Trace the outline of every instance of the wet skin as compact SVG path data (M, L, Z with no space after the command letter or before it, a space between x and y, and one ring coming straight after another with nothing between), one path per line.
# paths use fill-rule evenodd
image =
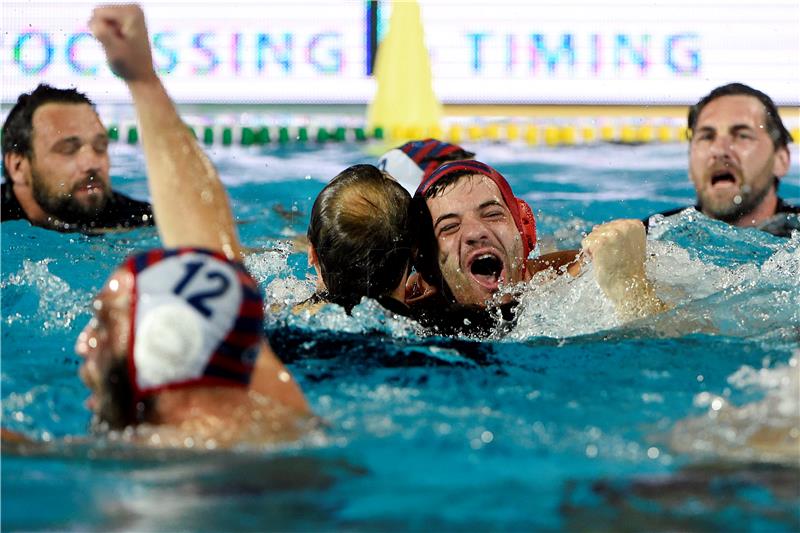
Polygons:
M87 402L87 407L102 418L114 408L108 389L107 378L113 362L126 358L130 331L130 302L132 294L132 274L118 269L109 279L92 304L93 317L79 335L75 347L76 353L85 360L78 371L82 380L92 393Z
M77 214L90 214L102 208L111 194L109 174L108 136L95 111L87 104L48 103L38 108L32 118L32 154L30 160L29 177L37 203L47 212L63 219L68 219Z
M484 305L498 289L501 284L512 284L524 281L524 268L523 247L520 234L496 184L486 176L475 175L463 177L436 196L426 200L432 219L438 247L438 262L443 276L458 303Z
M710 102L699 115L690 145L690 158L689 175L695 186L702 211L708 216L740 225L752 225L772 215L777 201L772 179L785 175L789 167L789 154L786 148L776 148L766 129L764 106L754 97L742 95L720 97Z

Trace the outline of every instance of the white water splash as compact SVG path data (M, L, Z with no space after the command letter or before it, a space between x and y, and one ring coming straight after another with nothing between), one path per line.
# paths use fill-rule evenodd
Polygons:
M20 321L25 322L29 320L42 320L41 328L45 331L61 331L70 329L75 319L81 314L86 313L90 296L82 291L72 289L68 283L58 276L50 272L48 266L54 259L45 259L38 261L33 261L25 259L18 273L12 274L0 284L0 289L4 290L11 286L33 289L38 295L38 306L36 312L33 316L27 316L22 312L9 313L7 303L4 304L4 313L6 325Z
M797 466L800 461L800 369L798 363L800 359L800 350L796 350L789 363L758 369L744 365L727 379L733 387L754 392L764 392L763 399L736 406L729 402L727 395L715 395L704 392L695 396L695 406L708 408L703 416L683 420L677 423L671 434L671 445L676 451L743 461L776 462Z
M648 240L646 270L648 278L654 283L658 296L673 310L641 320L637 323L650 328L660 335L678 336L699 331L740 336L755 334L777 323L800 324L800 306L798 302L800 283L800 235L796 235L781 246L759 267L756 263L724 267L695 258L688 250L670 241ZM550 280L544 272L536 275L529 283L506 291L519 294L518 321L508 338L514 340L524 340L540 336L561 338L592 333L622 326L611 303L599 289L590 262L576 279L566 274Z
M560 338L579 335L616 327L619 323L613 305L604 295L595 281L591 266L587 265L577 279L565 274L551 280L547 278L549 274L545 272L535 275L531 281L527 283L519 301L517 312L517 323L507 337L512 340L525 340L529 338L543 336Z

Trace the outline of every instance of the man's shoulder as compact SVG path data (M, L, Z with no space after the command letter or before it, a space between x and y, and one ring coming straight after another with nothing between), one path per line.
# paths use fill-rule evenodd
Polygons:
M496 334L500 335L512 327L515 322L515 316L516 302L486 308L474 305L461 304L448 302L442 298L434 297L426 301L419 302L410 307L411 317L432 334L447 336L466 336L476 338L486 338Z
M778 237L790 237L792 232L800 230L800 207L789 204L780 198L778 198L778 202L774 215L758 224L757 228Z
M800 214L800 206L792 205L786 202L781 198L779 196L778 201L776 208L776 214L782 213L793 214Z

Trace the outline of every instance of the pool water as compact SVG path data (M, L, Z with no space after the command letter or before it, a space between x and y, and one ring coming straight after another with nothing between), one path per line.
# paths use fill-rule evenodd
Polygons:
M246 262L277 309L265 326L272 344L301 383L312 406L329 426L303 441L264 450L145 452L99 439L72 445L63 440L86 434L89 415L82 403L88 394L78 379L74 340L89 317L88 305L112 268L129 253L159 244L154 228L98 237L53 233L16 222L2 223L2 425L51 444L31 456L2 453L2 526L4 530L201 531L236 530L326 531L463 530L717 530L794 531L800 529L800 463L748 439L766 426L796 436L800 423L798 368L800 354L800 234L784 240L753 230L735 229L688 212L660 223L650 234L648 271L672 311L621 326L589 274L530 287L522 297L520 321L508 335L490 340L424 336L414 324L364 300L349 317L335 307L312 317L289 314L286 307L312 290L304 253L295 241L304 234L312 201L326 181L350 164L374 161L379 148L350 144L213 149L209 152L230 192L243 243L252 251ZM685 173L685 145L633 146L604 145L553 149L480 144L466 146L506 175L517 193L533 206L544 248L575 248L593 224L620 217L640 218L650 213L692 203L694 195ZM142 154L136 146L112 146L113 180L117 189L143 199L147 195ZM796 163L781 185L781 196L796 203L800 197L800 168Z

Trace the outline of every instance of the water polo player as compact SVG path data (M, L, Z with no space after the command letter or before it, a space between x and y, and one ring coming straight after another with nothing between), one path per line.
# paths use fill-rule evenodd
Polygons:
M81 374L94 393L90 404L100 420L113 427L142 423L224 443L262 441L285 437L291 425L308 415L308 407L300 389L262 337L262 304L255 284L239 262L241 251L227 197L216 170L183 123L154 69L143 13L137 5L96 7L89 26L103 46L112 69L126 82L134 101L142 134L150 191L162 244L175 250L159 250L131 258L111 277L95 303L96 317L78 341L78 351L87 358ZM282 422L270 430L270 422Z
M251 387L258 357L273 357L262 338L263 303L256 283L240 263L229 260L219 253L193 248L171 250L158 249L132 256L112 275L93 303L93 317L78 338L75 351L85 359L79 373L92 394L87 404L94 414L93 428L103 431L137 427L147 429L133 434L149 443L165 446L183 446L189 437L198 446L211 444L222 447L243 443L257 444L297 437L298 413L270 396L269 391L260 394Z
M530 280L535 273L545 268L567 269L576 262L576 251L560 252L530 260L529 256L537 241L535 218L528 204L514 195L505 177L488 165L477 161L456 161L443 164L422 180L416 192L413 204L420 227L420 249L415 265L425 282L433 286L449 300L463 304L485 306L503 285L512 285ZM624 318L638 317L662 310L663 306L645 274L645 232L641 222L634 220L618 220L595 227L582 243L584 254L592 259L598 284L614 304L619 315Z

